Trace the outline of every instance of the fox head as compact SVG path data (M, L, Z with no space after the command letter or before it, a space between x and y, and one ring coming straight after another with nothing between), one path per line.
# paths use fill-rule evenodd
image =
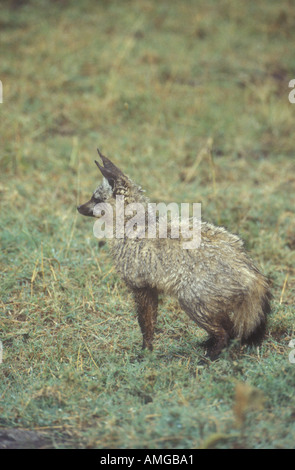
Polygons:
M126 198L126 202L139 201L142 197L142 189L134 183L115 165L97 149L99 155L104 166L100 165L95 159L95 163L103 176L103 181L94 192L90 200L76 208L81 215L95 217L94 212L94 208L97 204L105 202L112 198L116 198L117 195L122 195Z

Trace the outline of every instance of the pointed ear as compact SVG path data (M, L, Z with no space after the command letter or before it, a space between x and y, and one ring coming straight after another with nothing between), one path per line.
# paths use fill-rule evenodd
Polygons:
M97 151L103 163L103 166L107 169L111 171L112 173L120 175L123 175L122 171L115 165L106 157L101 153L99 149L97 149Z
M116 174L110 170L102 166L95 160L95 163L101 172L102 174L107 180L112 188L113 189L114 189L116 180L117 180L118 176L118 174Z

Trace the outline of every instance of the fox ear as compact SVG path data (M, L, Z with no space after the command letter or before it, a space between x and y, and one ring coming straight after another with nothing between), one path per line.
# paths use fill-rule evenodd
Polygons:
M104 168L108 169L109 170L115 174L122 175L123 175L122 171L115 165L106 157L101 153L99 149L97 149L97 151L103 163Z
M115 183L119 175L103 166L101 166L95 159L95 163L101 172L102 174L107 180L112 188L113 190L115 186Z
M95 162L102 174L108 181L112 188L113 189L115 188L115 184L117 180L119 177L124 178L124 175L121 170L108 159L108 158L101 154L101 153L98 148L97 150L99 155L100 156L103 163L102 167L95 159Z

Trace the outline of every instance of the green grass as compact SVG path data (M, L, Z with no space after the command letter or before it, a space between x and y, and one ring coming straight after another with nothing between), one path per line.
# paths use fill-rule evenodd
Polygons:
M294 448L295 366L288 361L289 343L294 334L295 272L295 187L294 128L295 106L288 102L288 81L295 77L294 38L294 12L289 2L147 1L53 1L31 0L18 7L14 1L2 2L0 23L2 44L0 78L3 84L4 103L0 104L1 214L1 301L0 326L4 352L0 372L0 427L34 430L47 438L51 447L140 448ZM93 220L79 216L75 205L88 199L100 179L94 163L97 146L145 188L153 201L202 202L202 219L221 224L242 236L255 261L272 281L273 305L266 339L259 351L232 348L208 366L199 366L204 335L184 314L173 299L162 298L154 352L141 354L141 337L130 294L113 269L107 246L99 247L92 233ZM244 384L241 397L236 388ZM212 152L205 150L212 141Z

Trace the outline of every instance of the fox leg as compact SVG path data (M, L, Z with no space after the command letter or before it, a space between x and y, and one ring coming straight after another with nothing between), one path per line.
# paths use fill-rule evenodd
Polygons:
M227 347L231 337L227 330L223 329L224 328L219 328L218 332L213 334L209 332L209 339L203 343L203 345L207 351L207 356L212 360L213 360L217 359L223 349Z
M209 335L209 339L203 343L207 351L207 355L211 360L215 360L219 355L223 349L227 347L230 341L234 337L233 330L233 323L227 313L221 311L213 314L206 309L204 304L199 301L192 305L182 298L179 298L180 305L197 325L205 330Z
M154 328L156 323L157 316L158 302L158 292L156 288L139 288L133 289L134 298L136 303L137 310L138 320L141 330L143 337L143 343L142 347L143 349L147 348L152 351L153 347Z

